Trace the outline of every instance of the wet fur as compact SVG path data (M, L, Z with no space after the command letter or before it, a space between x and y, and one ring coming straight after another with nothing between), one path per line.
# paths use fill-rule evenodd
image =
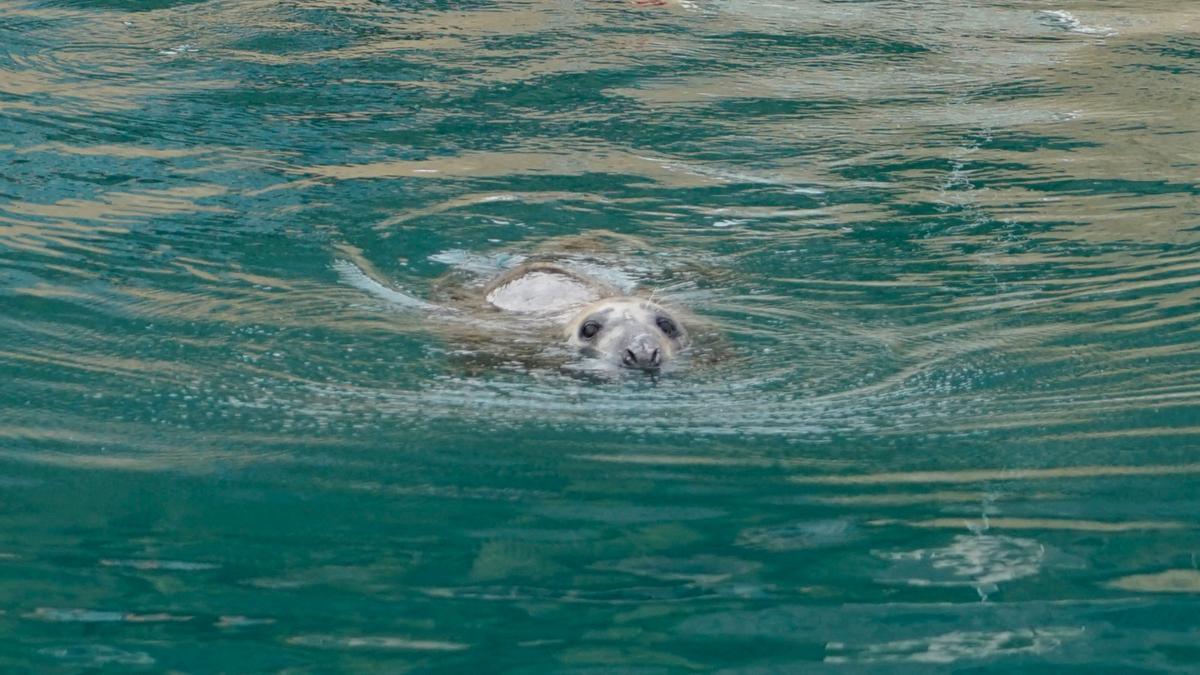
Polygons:
M542 370L560 368L578 360L578 352L563 336L568 324L574 331L586 305L580 305L573 318L574 323L549 320L545 317L518 315L499 309L486 300L490 292L522 276L537 271L561 274L594 288L602 299L627 297L661 305L653 291L637 289L627 294L603 281L573 269L571 259L577 257L594 258L595 264L603 265L606 259L634 250L649 251L650 247L639 237L601 230L579 235L552 239L534 248L525 262L493 278L483 279L460 270L451 270L434 282L428 307L433 308L423 323L443 339L449 358L473 374L498 369ZM662 305L692 336L709 333L710 326L685 310L669 305Z

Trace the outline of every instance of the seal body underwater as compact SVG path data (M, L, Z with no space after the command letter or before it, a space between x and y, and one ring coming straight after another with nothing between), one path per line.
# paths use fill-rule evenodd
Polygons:
M594 273L595 265L581 265L568 255L557 259L544 253L477 282L449 273L437 283L430 303L392 289L376 280L365 263L335 262L343 280L399 307L422 311L424 326L442 335L461 355L483 356L495 361L530 364L562 360L585 365L586 370L615 369L657 373L670 368L689 347L691 338L686 326L691 318L684 311L639 295L635 289L604 280Z

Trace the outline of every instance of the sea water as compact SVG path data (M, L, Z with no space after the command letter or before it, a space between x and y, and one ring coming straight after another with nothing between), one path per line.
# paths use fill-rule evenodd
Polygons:
M961 669L1194 672L1200 662L1200 16L1190 2L872 2L713 0L645 7L617 0L338 1L0 0L0 667L7 671L682 673ZM472 362L422 305L449 271L503 269L537 246L604 230L643 239L616 272L713 326L718 355L654 378L597 379L502 358ZM368 264L399 303L347 283L337 269L349 259Z

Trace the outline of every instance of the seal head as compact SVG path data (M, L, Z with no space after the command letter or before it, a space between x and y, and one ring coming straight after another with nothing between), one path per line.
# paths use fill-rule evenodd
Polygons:
M597 301L583 308L566 324L565 335L569 344L589 354L621 367L653 372L661 369L688 345L689 338L685 329L669 310L651 301L633 297L612 297Z

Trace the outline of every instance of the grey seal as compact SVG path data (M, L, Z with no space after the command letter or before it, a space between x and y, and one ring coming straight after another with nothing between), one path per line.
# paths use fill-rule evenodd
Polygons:
M603 280L567 260L535 260L522 263L475 284L451 273L438 281L429 303L380 283L365 261L339 260L333 265L344 281L402 309L423 311L425 325L459 347L459 352L472 355L489 354L495 359L528 363L563 354L579 356L594 365L656 374L670 367L692 342L686 325L691 322L688 313Z
M502 311L544 316L549 321L559 324L566 344L583 354L621 367L652 371L660 370L689 346L689 334L675 311L646 298L625 295L597 279L552 263L533 263L522 265L488 284L484 299L492 306Z

